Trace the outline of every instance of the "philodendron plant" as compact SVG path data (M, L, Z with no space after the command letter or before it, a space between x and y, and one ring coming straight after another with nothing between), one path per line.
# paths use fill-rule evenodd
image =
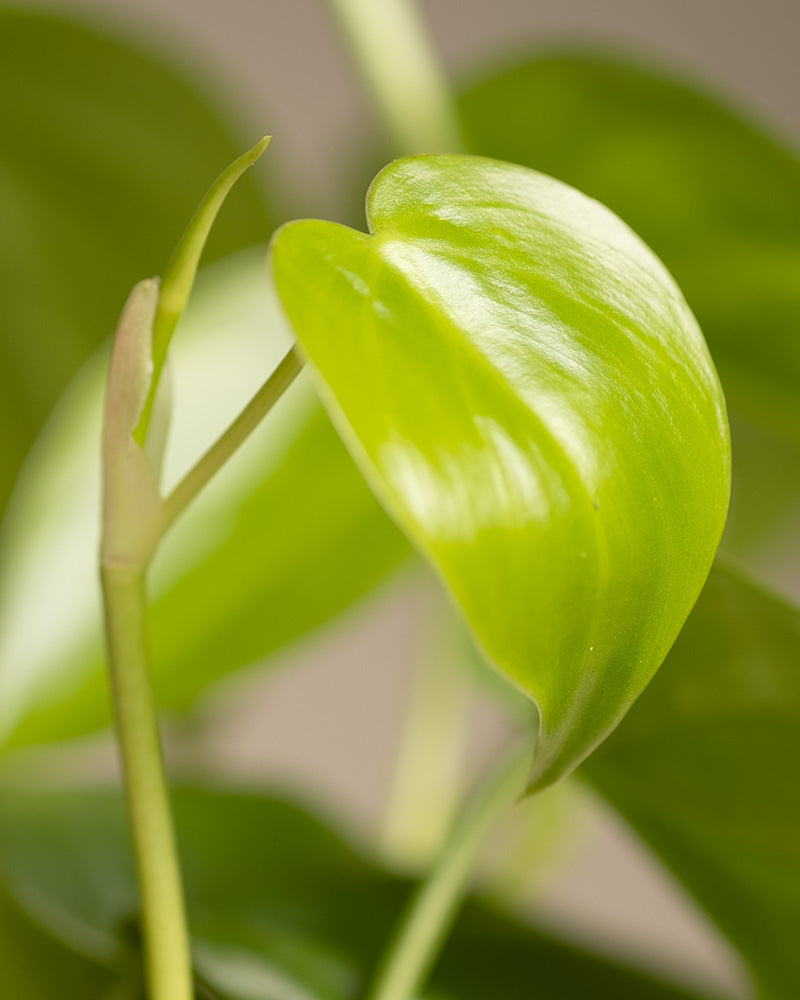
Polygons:
M360 226L308 220L281 224L266 249L235 256L195 283L200 257L225 197L268 147L266 138L219 174L159 277L138 282L123 308L110 353L80 372L21 473L6 516L0 728L6 751L0 807L0 968L12 996L184 1000L468 1000L582 997L681 1000L700 995L552 939L499 903L466 898L487 837L524 798L545 804L555 784L582 779L619 811L663 859L744 957L759 997L792 1000L800 993L800 802L788 762L800 759L800 615L717 559L731 488L731 447L722 379L742 437L745 472L771 472L793 450L800 370L788 336L800 319L800 166L794 158L716 104L643 69L581 56L543 58L469 87L455 110L408 7L339 1L334 5L402 152L371 181ZM378 851L355 850L300 807L278 798L202 784L167 788L156 709L187 709L217 678L261 659L320 624L402 565L433 574L447 598L448 653L496 697L516 737L413 880L393 874ZM163 470L171 423L182 418L170 390L192 348L218 322L252 328L271 343L258 390L237 402L238 416L171 486ZM30 653L19 635L27 591L46 594L58 538L81 537L82 503L47 513L52 484L85 481L79 441L91 441L107 366L102 442L100 567L104 656L91 579L74 547L71 610ZM106 660L125 797L81 780L65 791L53 781L67 740L99 731L108 723ZM407 730L425 772L446 752L465 675L455 672ZM53 51L69 37L85 62L111 43L46 18L2 14L11 51ZM757 486L735 483L732 549L741 561L758 550ZM375 58L389 37L417 67L414 87L397 86L392 63ZM116 54L123 91L162 71ZM142 122L121 119L117 155L142 140ZM712 342L713 359L672 271L680 278ZM23 748L53 744L32 770ZM776 513L790 507L791 485L770 498ZM174 97L179 84L159 75L159 87ZM271 229L251 190L253 218ZM74 103L86 115L86 88ZM633 222L666 263L627 224Z

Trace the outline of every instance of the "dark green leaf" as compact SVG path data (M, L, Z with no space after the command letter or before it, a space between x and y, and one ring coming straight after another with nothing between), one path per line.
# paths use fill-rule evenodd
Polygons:
M0 511L5 503L21 461L56 398L77 367L113 329L122 303L134 281L160 271L193 209L212 179L242 148L194 85L141 50L49 14L0 11L0 219L0 424L4 427L0 479ZM221 218L209 248L213 257L266 238L271 227L252 177L245 178Z
M7 896L4 890L0 888L0 988L2 995L10 1000L56 1000L62 998L81 1000L98 1000L105 995L111 978L90 960L69 950L32 922Z
M260 796L184 789L174 795L175 814L186 883L196 959L202 978L226 1000L355 1000L362 995L366 981L413 887L362 860L336 835L294 805ZM60 934L108 959L115 951L114 931L129 921L136 908L133 867L128 851L121 798L102 792L9 795L0 809L0 867L40 919ZM557 1000L586 995L601 1000L690 1000L689 994L640 974L577 951L472 901L460 919L425 994L431 1000L527 1000L534 982L538 999Z
M585 773L598 789L652 845L749 961L769 1000L794 1000L800 993L800 789L796 774L800 755L800 613L717 567L667 660L622 725L585 764Z
M272 267L281 300L300 342L320 375L323 398L362 470L391 513L443 577L491 661L536 702L541 716L532 783L543 786L569 771L613 728L660 664L702 587L724 523L729 483L729 446L722 394L695 321L662 265L618 218L572 189L523 167L473 157L444 156L399 160L378 176L367 197L371 236L324 222L289 223L273 239Z

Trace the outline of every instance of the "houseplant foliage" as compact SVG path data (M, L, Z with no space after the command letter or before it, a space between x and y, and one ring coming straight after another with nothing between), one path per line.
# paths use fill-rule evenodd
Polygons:
M705 578L722 527L728 492L727 428L722 398L692 318L667 274L619 222L586 198L542 175L494 161L456 157L403 159L377 176L366 202L371 236L323 223L301 222L282 227L272 245L272 266L279 294L301 344L320 373L343 432L357 441L357 452L397 521L435 563L490 658L539 705L539 726L532 783L546 784L572 769L619 719L662 660ZM670 440L670 414L681 429Z
M203 510L203 496L174 530L202 540L222 510L245 512L228 545L205 542L200 560L165 538L151 612L156 703L184 708L222 674L247 665L319 624L418 553L435 568L483 651L540 709L538 735L525 714L523 748L467 812L388 947L412 887L349 847L305 811L265 795L179 788L173 799L199 997L436 997L541 996L678 997L690 994L551 940L480 902L469 903L436 961L485 827L530 777L535 790L588 758L579 773L623 815L675 872L748 962L759 996L789 1000L800 986L796 936L800 921L800 808L789 765L799 752L798 612L719 563L653 684L633 703L665 656L700 590L717 543L727 501L727 437L720 389L691 315L659 260L611 213L537 170L556 175L608 203L650 243L679 281L707 334L737 426L750 426L780 456L792 448L794 388L800 174L795 157L713 102L676 83L623 64L564 54L538 60L468 86L459 108L467 148L480 158L426 156L398 162L379 176L368 197L372 235L322 222L292 223L273 238L268 309L276 361L295 335L314 369L296 375L302 359L293 349L277 371L296 379L251 444L259 469ZM27 771L9 755L0 807L1 966L15 996L142 996L160 997L151 964L143 971L136 877L121 799L108 791L23 789ZM140 416L154 384L148 364L160 291L153 283L139 287L118 353L107 470L130 525L106 547L140 578L158 536L232 448L195 468L162 505L153 446L158 419ZM84 51L114 67L121 86L181 95L132 129L137 144L173 170L182 199L196 175L194 197L236 151L207 104L173 74L93 33L47 18L3 14L18 57L3 64L7 74L26 73L24 50ZM109 722L93 600L49 664L25 677L17 658L3 658L3 734L8 750L83 735ZM15 359L15 329L36 328L47 352L66 323L84 336L39 392L17 377L13 388L30 414L8 454L22 456L61 384L110 322L95 295L15 297L3 351ZM99 391L90 369L60 407L21 477L4 526L4 612L29 538L68 531L71 523L34 503L76 412ZM157 174L138 187L119 165L101 170L83 132L65 134L58 175L117 178L124 204L147 188L158 205L185 206ZM218 135L228 144L202 176L179 159L165 118L188 104L197 109L187 148L210 151ZM163 277L182 309L213 211L194 225ZM152 243L146 260L100 254L118 304L135 276L163 266L168 247ZM233 261L214 292L228 310L251 284L265 285L263 253ZM232 249L269 236L266 215L253 196L247 212L219 215ZM52 258L30 257L44 286L71 288L84 265L50 245ZM14 167L38 213L51 212L62 189L21 161ZM750 512L756 456L745 450L734 487ZM748 523L730 538L738 556L748 558L761 525ZM737 168L717 185L716 141ZM163 859L163 840L148 854L134 823L135 858ZM93 227L89 239L117 248L117 233ZM446 149L459 130L431 117ZM259 415L285 386L268 378ZM104 218L99 192L86 190L80 201ZM59 324L37 322L45 305L58 311ZM73 72L80 109L91 89ZM325 521L304 499L325 495ZM166 236L172 241L191 210L186 205ZM125 548L145 521L155 533ZM536 129L513 121L534 107ZM314 386L353 458L316 402ZM416 141L395 126L395 144Z

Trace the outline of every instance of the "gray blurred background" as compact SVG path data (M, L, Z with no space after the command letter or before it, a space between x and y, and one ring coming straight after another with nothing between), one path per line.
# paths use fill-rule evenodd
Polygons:
M419 581L406 579L391 585L304 646L283 655L289 670L238 683L204 717L201 739L189 731L176 741L175 758L200 746L206 771L300 787L362 831L375 829L391 773L392 754L407 688L407 669L415 654L430 593ZM177 50L188 68L237 120L245 137L273 133L268 169L276 180L291 180L296 202L285 209L295 215L336 217L337 195L363 151L369 149L374 115L323 0L64 0L44 6L81 13L172 54ZM796 143L800 132L799 0L564 0L548 3L520 0L422 0L421 9L448 71L456 78L541 46L575 44L632 54L696 80ZM542 919L578 938L683 977L701 987L728 986L747 996L737 961L698 911L621 824L595 804L580 800L569 804L576 832L563 831L552 875L535 880L536 909ZM485 748L501 739L490 710L476 716L474 742Z
M339 38L324 0L60 0L27 5L80 11L154 43L168 53L180 52L195 75L205 79L211 93L219 93L252 136L273 133L272 166L304 187L305 196L296 214L331 216L334 194L375 118ZM420 0L419 4L445 66L456 77L496 64L503 58L542 46L577 43L635 54L694 77L783 132L797 137L800 132L800 63L798 56L800 5L797 0L575 0Z

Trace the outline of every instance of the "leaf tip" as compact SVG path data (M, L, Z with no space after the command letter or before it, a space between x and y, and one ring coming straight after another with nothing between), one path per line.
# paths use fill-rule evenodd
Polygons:
M269 145L272 139L272 135L264 135L259 141L245 156L249 162L248 165L253 165L260 157Z

